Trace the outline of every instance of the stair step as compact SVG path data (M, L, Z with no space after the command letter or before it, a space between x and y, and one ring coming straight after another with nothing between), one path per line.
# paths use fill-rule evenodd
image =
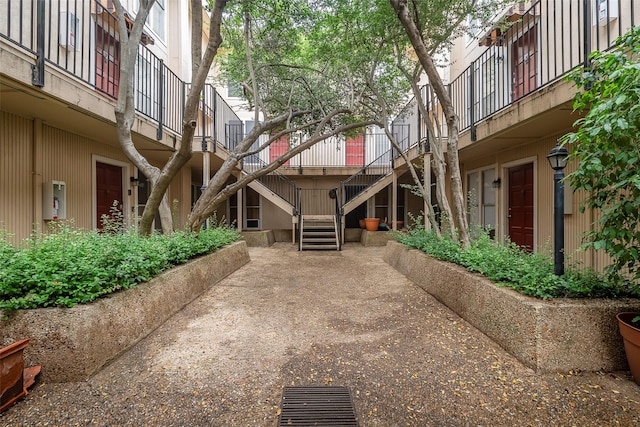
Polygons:
M303 250L337 250L337 246L335 244L331 245L327 244L328 245L311 245L303 244L302 247Z

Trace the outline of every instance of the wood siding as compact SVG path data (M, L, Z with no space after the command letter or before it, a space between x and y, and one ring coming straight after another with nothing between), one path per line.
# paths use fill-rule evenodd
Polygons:
M5 230L16 235L9 240L14 243L29 235L32 225L32 167L31 163L33 146L33 120L12 115L4 112L0 112L0 230Z

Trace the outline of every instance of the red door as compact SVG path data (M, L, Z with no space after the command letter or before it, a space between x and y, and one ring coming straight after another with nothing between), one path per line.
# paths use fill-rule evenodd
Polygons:
M524 248L530 251L533 251L534 233L534 209L533 205L534 197L533 172L533 163L527 164L509 169L509 191L508 209L509 237L511 241Z
M289 142L289 138L286 134L270 144L269 151L270 163L274 162L277 159L288 151L290 147ZM290 162L288 159L283 165L285 166L289 166Z
M119 78L119 63L120 47L119 42L115 39L113 35L106 31L100 25L96 25L96 61L95 74L96 88L100 91L112 97L116 98L118 94ZM111 28L114 32L115 25Z
M103 228L102 217L104 215L110 216L112 206L117 200L120 211L122 211L123 200L122 167L96 162L96 222L98 230Z
M537 85L537 43L536 28L535 26L518 38L513 45L513 96L515 100L527 94L535 89Z
M349 138L348 137L345 143L345 162L346 166L364 166L365 159L364 142L364 136L365 135L361 134L355 137Z

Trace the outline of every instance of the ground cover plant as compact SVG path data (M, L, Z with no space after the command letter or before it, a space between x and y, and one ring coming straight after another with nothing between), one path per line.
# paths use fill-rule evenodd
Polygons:
M398 233L397 239L402 245L420 250L435 258L461 265L472 271L481 273L499 286L509 287L525 295L544 299L557 298L605 298L640 297L640 290L623 282L609 282L593 271L572 266L566 267L564 276L556 276L553 272L553 261L549 256L542 253L528 253L513 243L501 244L491 239L487 233L478 233L468 249L464 249L456 242L445 236L438 236L432 232L423 228L415 228L406 233Z
M133 287L139 283L147 281L163 271L201 255L210 253L237 240L239 236L236 230L226 227L212 227L197 233L179 231L169 235L156 234L143 238L133 229L123 229L115 232L81 231L61 223L54 233L32 237L16 247L7 242L0 231L0 310L7 312L18 309L28 309L41 307L70 306L89 302L116 291Z

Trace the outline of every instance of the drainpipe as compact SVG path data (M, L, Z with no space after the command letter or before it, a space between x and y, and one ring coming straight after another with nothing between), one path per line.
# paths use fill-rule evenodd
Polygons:
M158 126L156 138L157 140L161 140L163 138L164 116L163 118L164 107L164 71L165 69L163 60L160 60L159 72L158 81L158 89L157 87L158 95Z
M477 141L477 137L475 123L475 88L474 76L475 68L475 61L472 61L470 68L470 80L469 84L470 100L470 137L472 142Z
M37 0L37 10L36 43L37 44L36 51L36 63L32 67L32 85L39 87L44 87L45 83L44 79L45 59L44 49L45 47L45 0Z

